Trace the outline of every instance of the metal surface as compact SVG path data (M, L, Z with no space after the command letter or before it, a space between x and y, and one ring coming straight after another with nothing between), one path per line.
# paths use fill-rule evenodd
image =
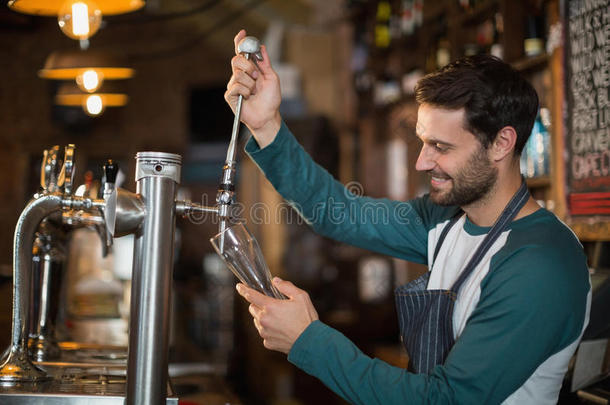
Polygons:
M114 231L114 236L118 237L133 233L138 229L144 220L146 215L146 209L144 204L138 195L130 192L121 188L115 189L116 198L115 217L116 219Z
M218 212L219 220L219 233L223 236L230 216L230 211L229 206L233 203L234 197L234 191L235 159L237 139L240 125L241 110L243 102L243 96L239 94L236 106L231 138L227 152L222 178L217 197ZM238 52L248 59L253 55L255 64L257 60L262 60L262 55L260 51L260 43L258 39L251 36L247 36L240 41L238 45ZM219 246L221 253L224 249L224 236L220 237Z
M49 192L53 192L57 191L58 185L58 180L60 173L60 161L58 156L59 150L59 146L57 145L49 149L43 151L43 161L41 167L41 173L40 184L42 189Z
M32 269L33 285L30 313L33 318L29 346L29 352L32 358L37 361L42 361L60 358L60 349L55 337L55 321L58 309L60 291L65 255L58 246L52 246L53 240L49 241L45 244L34 250L33 265ZM37 239L38 243L46 235L41 235Z
M118 172L118 167L110 158L103 167L104 173L104 186L103 197L105 202L104 213L106 225L107 237L107 245L111 246L113 241L113 237L115 233L116 211L117 195L115 183Z
M136 169L137 191L145 206L146 215L143 223L136 235L131 296L131 309L126 401L126 405L152 405L164 403L167 395L166 387L168 367L169 329L169 313L175 216L175 197L180 175L181 159L179 155L156 152L145 152L136 154Z
M52 379L48 381L37 383L25 383L3 388L0 394L0 404L7 405L123 405L125 400L125 365L102 364L85 366L78 364L47 363L41 365ZM174 396L170 386L166 390L171 394L164 403L174 405L178 404L178 398Z
M175 183L180 183L182 159L181 155L161 152L139 152L135 155L137 161L135 179L137 182L146 177L163 177L172 179Z
M176 207L175 199L177 184L180 180L181 156L167 153L146 152L138 153L136 171L139 195L111 187L111 195L105 201L71 195L74 147L70 145L66 150L66 160L60 173L57 169L59 164L58 147L45 151L41 176L42 191L29 202L19 218L15 232L13 256L13 310L11 344L6 351L0 367L0 403L39 404L151 404L178 403L176 398L168 399L168 375L169 311L174 228ZM99 235L110 234L109 230L119 234L137 233L134 257L136 271L132 283L132 301L130 347L129 354L122 352L92 354L81 347L73 350L63 345L56 362L48 361L57 354L58 347L52 340L52 307L59 300L52 298L54 279L52 250L39 250L37 263L40 288L35 296L30 296L34 239L35 231L40 230L40 247L46 247L47 238L67 225L72 229L81 226L94 226L105 230ZM31 322L36 335L32 342L33 357L42 361L34 365L28 355L28 334ZM114 229L107 227L109 204L116 222ZM36 303L37 315L30 317L30 297ZM57 227L39 228L42 221L54 223ZM198 211L205 208L197 205L188 205L188 211ZM129 364L129 373L125 369L125 363Z
M64 159L64 163L62 167L58 181L58 185L61 186L63 185L64 193L70 195L72 191L74 176L74 156L75 148L74 144L70 144L65 147Z
M219 210L217 206L204 206L200 204L187 201L176 201L175 206L175 211L177 216L181 216L186 217L192 214L212 213L217 214Z
M13 249L13 305L11 343L0 368L0 384L7 384L26 381L38 381L47 378L45 373L30 362L27 351L27 326L29 322L29 291L31 280L31 272L33 241L33 236L40 223L47 215L62 208L62 196L57 194L37 196L30 201L19 217L15 231Z
M60 188L66 185L66 175L69 177L67 190L71 192L71 184L73 169L74 147L70 144L66 149L66 162L60 172L59 168L61 161L58 155L59 146L44 151L43 162L41 169L41 185L43 190L32 198L22 212L16 225L13 243L13 304L11 342L9 347L4 353L0 367L0 385L4 386L48 380L46 373L32 364L28 354L28 340L30 321L30 300L31 296L34 235L45 218L61 223L62 215L55 215L62 210L98 210L103 202L81 197L73 197ZM49 339L43 339L39 346L34 348L34 352L49 350ZM46 298L34 297L34 299L40 298L40 305L45 301L45 307L49 302L48 291L49 287L45 287ZM43 320L46 325L49 318Z

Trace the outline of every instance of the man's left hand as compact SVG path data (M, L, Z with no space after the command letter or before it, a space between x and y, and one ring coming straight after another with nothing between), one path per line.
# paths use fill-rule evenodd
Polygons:
M241 283L237 284L236 289L250 304L249 311L253 317L254 324L263 340L263 344L265 348L282 352L288 354L294 343L304 330L314 321L319 319L316 311L307 292L296 287L290 282L274 277L273 282L277 289L288 298L284 300L274 299L258 292Z

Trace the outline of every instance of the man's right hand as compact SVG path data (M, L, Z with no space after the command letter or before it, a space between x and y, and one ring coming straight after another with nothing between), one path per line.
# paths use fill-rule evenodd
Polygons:
M235 113L236 106L239 95L244 96L240 120L250 129L261 149L273 141L281 125L281 118L279 111L281 99L279 78L272 68L265 46L261 45L261 53L264 59L255 63L239 54L237 48L238 44L246 35L245 30L241 30L234 38L236 56L232 58L231 64L232 68L232 74L225 93L225 99Z

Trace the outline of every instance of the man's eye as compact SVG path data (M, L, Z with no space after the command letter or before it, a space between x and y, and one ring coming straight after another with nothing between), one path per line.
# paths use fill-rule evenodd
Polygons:
M446 152L448 151L448 147L444 145L439 143L434 143L436 144L433 144L434 149L440 152Z

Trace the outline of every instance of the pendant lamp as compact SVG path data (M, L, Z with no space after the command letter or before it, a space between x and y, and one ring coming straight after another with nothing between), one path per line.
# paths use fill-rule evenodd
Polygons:
M46 16L57 16L62 8L69 4L82 3L90 3L90 1L72 0L74 1L58 0L9 0L8 7L17 12L28 14ZM97 7L103 15L114 15L123 14L135 11L145 6L145 0L97 0Z
M101 51L86 50L84 51L73 50L69 51L55 51L48 56L45 62L44 68L39 71L39 77L46 79L57 80L74 80L78 85L82 91L91 93L96 91L103 84L105 80L116 80L127 79L133 77L135 71L127 66L126 59L119 54Z
M92 93L84 93L72 82L65 82L59 88L55 98L55 104L65 106L71 106L82 107L85 112L91 116L98 116L102 114L107 107L118 107L125 106L129 100L128 96L114 83L106 83L100 88L98 92Z
M144 0L93 0L8 0L8 7L17 12L28 14L44 16L56 16L61 30L70 38L78 40L85 41L97 32L101 24L103 15L112 15L123 14L135 11L146 5Z

